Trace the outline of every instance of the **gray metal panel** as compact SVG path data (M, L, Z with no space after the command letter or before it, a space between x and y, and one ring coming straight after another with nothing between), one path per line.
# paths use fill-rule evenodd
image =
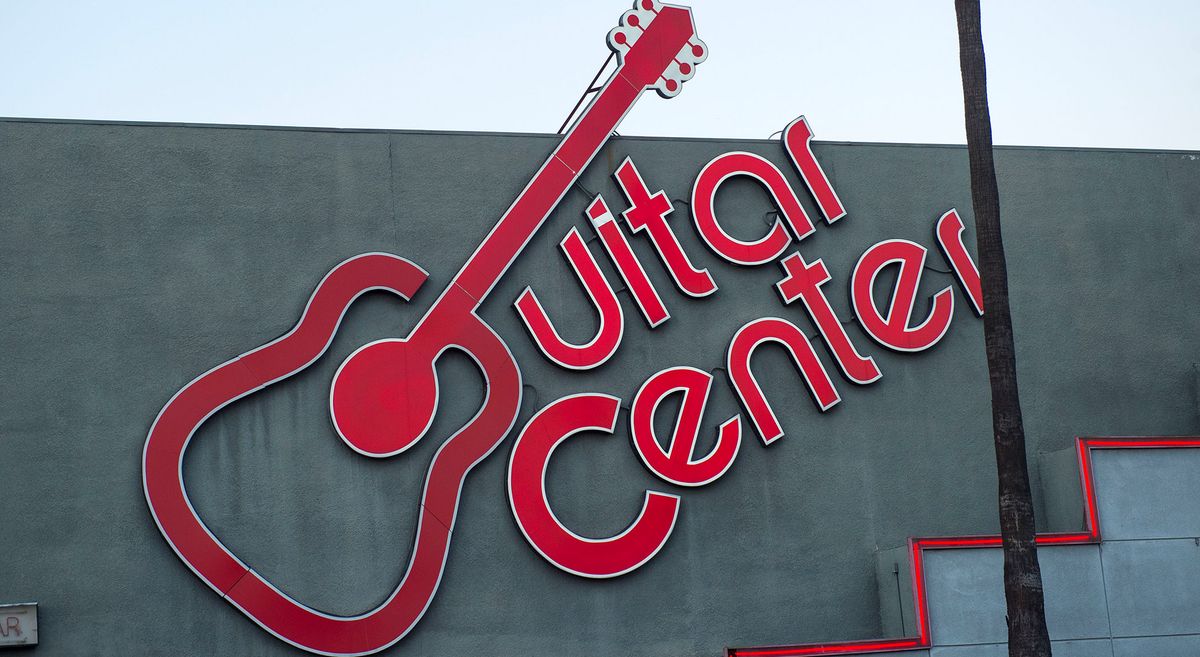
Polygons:
M980 644L976 645L941 647L935 647L930 650L930 657L1007 657L1007 647L1003 644Z
M987 644L963 645L956 646L934 647L930 649L930 657L1007 657L1008 653L1006 644L989 643Z
M1104 600L1104 591L1098 545L1081 546L1067 546L1043 547L1038 550L1039 560L1043 574L1048 628L1052 639L1063 640L1109 637L1109 627Z
M1195 657L1200 654L1200 635L1126 638L1117 638L1113 640L1114 657Z
M1052 641L1052 654L1056 657L1113 657L1112 641L1108 639L1097 639L1095 640Z
M1054 657L1112 657L1113 654L1110 639L1094 639L1093 640L1053 641L1051 646ZM1008 657L1007 643L996 643L979 645L944 647L936 647L930 650L930 657ZM1152 653L1143 653L1143 657L1147 656Z
M1200 633L1200 585L1200 546L1192 539L1123 541L1102 544L1102 556L1108 601L1114 637L1124 637Z
M928 551L925 557L925 573L932 639L934 646L999 642L1007 641L1006 615L1003 588L1003 557L999 548L938 550ZM1108 626L1098 548L1094 546L1056 546L1039 549L1039 556L1045 588L1047 621L1052 640L1108 637Z
M1104 540L1155 538L1181 538L1200 537L1200 484L1200 449L1138 449L1134 450L1097 450L1093 452L1093 467L1101 529Z

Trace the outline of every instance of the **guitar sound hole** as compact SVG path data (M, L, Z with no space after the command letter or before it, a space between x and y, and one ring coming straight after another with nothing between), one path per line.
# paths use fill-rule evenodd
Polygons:
M368 344L349 356L334 377L331 390L331 415L338 434L351 447L364 455L382 458L396 455L413 446L428 430L438 405L438 387L432 359L425 354L418 354L407 340L391 339Z

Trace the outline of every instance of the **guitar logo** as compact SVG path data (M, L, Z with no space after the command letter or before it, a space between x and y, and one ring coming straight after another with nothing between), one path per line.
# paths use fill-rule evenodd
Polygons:
M521 406L521 372L505 341L475 312L644 91L652 89L664 97L675 97L708 53L696 35L689 8L639 0L608 35L608 46L617 54L618 67L474 253L406 337L376 341L354 351L339 367L330 386L330 414L338 435L353 449L369 457L384 458L403 453L427 433L438 407L439 391L434 365L443 352L454 348L471 356L486 380L486 397L476 416L439 446L426 475L411 562L397 587L381 605L359 616L335 616L322 613L286 595L226 548L207 528L190 504L182 477L182 463L189 441L204 421L230 403L306 369L327 350L349 305L364 292L383 289L408 300L425 281L427 273L407 259L384 253L360 254L334 267L317 286L295 327L288 334L216 367L187 384L169 400L151 426L143 453L143 484L150 512L168 543L197 576L263 628L292 645L323 655L360 655L378 652L399 641L418 623L434 597L445 566L464 479L474 466L490 455L512 429Z

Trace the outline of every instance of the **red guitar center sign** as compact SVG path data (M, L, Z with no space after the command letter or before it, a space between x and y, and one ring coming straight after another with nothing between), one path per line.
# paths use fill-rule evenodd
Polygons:
M446 562L464 478L513 431L522 400L522 373L507 343L475 312L645 90L672 98L708 56L687 8L639 0L607 36L619 67L469 259L407 336L363 344L342 363L330 384L329 411L335 431L350 448L374 459L399 455L425 436L438 409L440 391L434 365L451 348L471 356L486 380L486 398L475 416L440 445L426 474L411 561L393 593L375 609L357 616L330 616L288 596L225 547L191 507L181 472L187 445L201 424L228 404L307 368L327 350L349 305L367 290L387 290L407 300L424 284L426 272L408 260L386 253L365 253L340 263L319 282L295 327L284 336L213 368L176 392L152 424L143 454L143 482L149 510L170 546L200 579L265 629L290 644L318 654L357 655L377 652L401 640L420 620L437 591ZM681 295L705 299L720 288L712 272L697 268L677 238L672 203L626 158L612 174L624 197L623 211L596 195L585 214L621 281L609 281L577 228L568 231L559 246L600 317L594 338L580 345L563 340L533 289L526 288L514 305L538 350L557 366L582 372L602 365L621 347L626 319L613 284L625 287L650 330L671 319L664 297L645 270L662 266ZM695 452L714 378L706 371L681 365L650 375L631 400L628 427L635 455L654 475L675 486L698 487L714 482L732 467L747 431L769 444L785 434L749 363L758 346L772 341L785 347L821 412L842 402L839 387L800 328L786 318L762 317L746 324L731 337L724 364L744 412L721 422L715 446L706 455ZM725 261L749 267L777 262L783 271L776 287L784 305L800 301L844 379L867 386L883 376L874 359L860 350L836 315L822 287L834 276L819 258L809 262L794 246L818 229L783 171L757 154L730 151L705 164L694 181L690 204L694 227L705 244ZM580 431L616 432L622 399L589 391L564 397L544 406L522 427L511 447L507 477L508 498L516 524L536 552L562 570L581 577L606 578L628 574L653 558L669 539L684 502L679 495L647 490L641 512L623 533L600 539L578 536L556 518L546 492L545 474L556 447ZM853 311L863 331L883 347L914 353L933 347L948 331L957 294L949 287L921 299L919 289L928 250L919 243L894 238L868 247L849 276ZM749 177L769 192L780 216L761 238L744 242L725 231L714 207L724 181ZM848 215L810 147L813 131L803 117L785 128L781 144L827 225ZM974 311L983 314L978 272L962 241L963 222L951 209L937 221L933 235ZM655 435L660 403L676 395L680 406L670 436ZM897 272L886 309L871 294L880 273L894 267ZM641 262L629 240L648 239L661 262Z

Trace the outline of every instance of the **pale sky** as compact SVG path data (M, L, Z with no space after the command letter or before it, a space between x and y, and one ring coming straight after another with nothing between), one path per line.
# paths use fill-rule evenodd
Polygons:
M607 54L604 37L630 3L623 0L474 2L179 0L135 1L0 0L0 116L374 128L554 132ZM676 99L645 95L618 130L627 135L766 138L798 115L806 114L819 140L964 143L964 135L953 0L692 0L696 25L711 54ZM1200 150L1200 0L984 0L983 23L995 141L999 144L1149 148Z

